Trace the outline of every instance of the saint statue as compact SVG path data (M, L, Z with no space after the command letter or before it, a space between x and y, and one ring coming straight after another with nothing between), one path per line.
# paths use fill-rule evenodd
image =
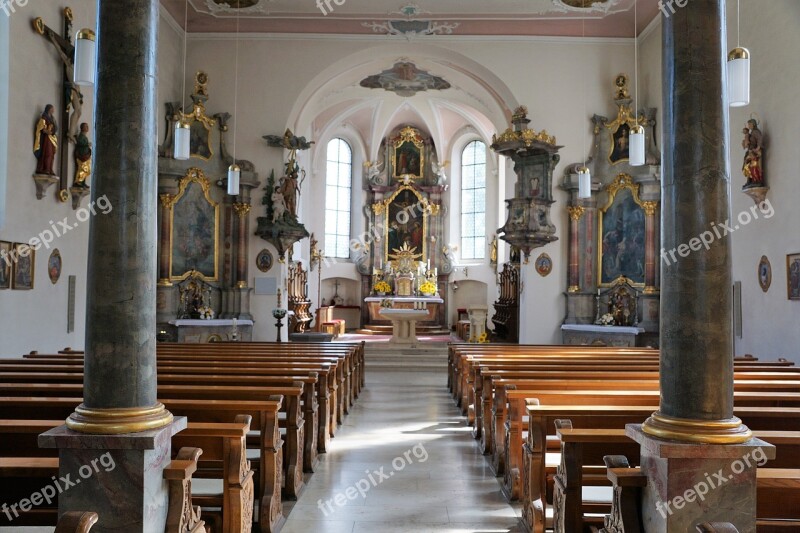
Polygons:
M286 206L283 194L280 187L275 187L274 191L271 196L273 212L272 221L273 225L277 222L282 220L286 211Z
M53 165L58 145L58 140L57 136L58 128L54 116L54 105L48 104L37 122L35 132L33 151L38 161L35 174L54 175Z
M743 164L742 171L747 180L743 188L764 187L763 164L763 135L761 131L758 127L758 122L754 119L749 119L745 128L742 131L744 138L742 142L742 146L745 150L745 154Z
M299 168L295 163L293 166L287 165L287 175L282 178L281 181L280 190L284 198L285 208L289 213L291 215L296 218L297 214L297 195L299 192L298 176Z
M91 173L91 167L92 147L88 137L89 127L87 123L82 123L80 127L80 132L76 140L76 145L74 151L74 156L76 161L77 169L73 185L75 187L88 188L86 181Z

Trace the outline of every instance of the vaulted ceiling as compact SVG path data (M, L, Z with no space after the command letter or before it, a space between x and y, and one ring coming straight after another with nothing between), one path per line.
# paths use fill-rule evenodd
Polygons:
M416 36L423 35L535 36L633 37L634 3L638 10L638 34L658 15L658 0L420 0L413 2L398 0L160 0L181 27L188 17L188 32L235 32L238 24L240 32L257 33L378 34Z

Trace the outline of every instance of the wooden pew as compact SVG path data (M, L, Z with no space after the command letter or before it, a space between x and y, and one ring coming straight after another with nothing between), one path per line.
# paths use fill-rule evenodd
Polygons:
M51 486L59 475L59 462L57 457L0 457L0 477L3 481L0 485L0 501L9 502L19 502L8 506L8 512L0 513L0 526L41 526L56 525L56 531L87 531L100 518L94 513L76 513L68 514L66 520L59 520L56 499L46 503L43 493L45 487ZM168 518L165 533L205 533L204 523L200 518L200 508L193 505L191 493L191 477L197 467L197 462L203 450L199 448L181 448L173 461L164 469L163 474L169 486ZM22 510L28 503L33 505L28 511Z
M94 524L98 521L98 517L97 513L91 512L66 512L60 517L56 526L55 533L88 533Z
M201 403L195 400L159 399L173 414L185 416L196 422L228 423L241 414L252 416L253 427L259 429L259 459L251 462L257 474L256 495L259 499L258 510L258 521L261 532L273 532L272 524L282 524L281 495L281 449L282 445L277 419L282 397L277 396L266 400L254 401L228 400L207 400ZM79 400L75 398L61 397L0 397L0 417L19 420L48 419L64 419L72 413ZM286 484L297 484L297 480L286 479ZM299 474L302 483L302 470L295 469Z

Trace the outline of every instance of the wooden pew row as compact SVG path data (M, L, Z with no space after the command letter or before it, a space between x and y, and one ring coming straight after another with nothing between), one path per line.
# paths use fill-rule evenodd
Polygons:
M520 479L522 471L523 417L525 404L539 403L545 405L652 405L655 411L660 401L660 390L643 390L639 391L619 390L597 391L580 389L581 384L576 382L574 390L567 382L560 391L547 391L515 390L511 384L505 388L509 403L509 412L505 427L503 444L497 447L499 459L503 468L503 486L506 494L512 501L520 497ZM736 407L800 407L800 392L734 391L734 402ZM539 429L540 434L547 429Z
M164 374L164 367L158 366L158 384L163 385L192 385L202 387L209 383L214 383L219 385L253 387L292 386L299 382L303 382L302 404L304 424L303 455L303 467L305 472L313 472L318 460L318 436L327 426L329 420L319 421L320 411L317 398L327 396L327 387L319 387L317 372L311 372L305 375L288 376L284 375L272 376L242 375L238 373L229 375L202 374ZM83 382L83 374L80 368L72 372L30 372L9 372L0 364L0 383L8 383L7 395L19 395L19 390L27 390L30 383L51 384L69 384L79 388ZM69 395L79 394L78 389L73 388ZM52 395L63 395L57 389ZM284 426L291 421L287 418ZM291 403L286 402L287 410ZM292 448L291 438L288 447Z
M261 532L272 532L274 527L280 527L283 521L281 501L282 444L278 423L278 413L283 397L275 396L265 400L253 401L231 400L207 400L203 401L180 399L158 399L176 416L185 416L196 423L228 423L240 415L249 415L252 419L252 427L259 430L259 458L250 462L256 477L255 496L258 500L256 519ZM20 420L44 419L51 420L67 418L74 410L78 402L76 398L62 397L0 397L0 418ZM294 484L296 489L302 487L302 471L298 468L294 471L300 475L299 480L286 479L286 485Z
M492 413L499 409L498 418L503 422L505 418L503 405L494 406L495 386L513 383L515 379L524 380L559 380L563 381L588 380L599 380L601 385L621 378L627 380L648 380L657 381L659 377L657 368L647 371L632 371L623 364L606 370L588 371L566 371L540 370L533 366L520 370L509 370L507 366L487 364L476 369L474 392L469 396L475 398L474 403L473 436L480 440L480 448L483 454L492 454L495 439L492 421ZM739 390L748 390L752 388L759 390L800 390L800 368L796 368L791 372L752 372L735 370L734 379L741 383ZM770 385L759 385L763 381L769 381ZM798 388L792 389L793 382Z
M596 521L585 517L585 512L608 514L611 498L598 502L582 502L582 490L584 486L610 486L603 457L621 455L632 459L634 465L639 463L639 445L625 435L625 429L573 429L570 420L556 421L556 430L561 442L561 460L556 472L548 466L548 499L550 499L552 478L553 491L551 500L554 506L554 533L565 533L571 531L583 531L588 524ZM777 446L777 458L769 463L769 468L759 470L758 501L763 504L758 515L759 519L789 518L800 519L796 505L785 505L794 499L795 504L800 496L800 479L796 469L800 467L800 431L755 431L754 436ZM789 497L777 497L773 494L768 494L768 487L782 488ZM790 509L787 514L782 514L781 508Z
M202 423L190 422L187 428L175 435L172 440L173 452L180 449L197 448L204 451L191 477L222 480L223 492L218 494L193 494L193 501L203 509L220 508L219 512L205 512L205 520L212 519L212 530L227 533L238 533L250 529L253 519L254 497L253 472L246 457L246 439L253 419L248 415L240 415L231 423ZM14 420L2 419L0 423L0 468L8 462L17 462L24 457L29 467L34 466L45 457L49 464L58 452L53 449L38 448L38 435L63 424L63 420ZM271 519L270 531L278 531L285 521L282 514ZM47 480L39 480L40 485L47 482ZM191 478L175 478L185 481ZM59 470L55 462L55 471Z
M190 361L180 361L159 363L157 369L160 374L218 375L263 376L275 376L296 377L301 380L305 380L313 373L318 374L317 398L319 423L318 448L320 453L324 453L329 445L330 439L335 433L337 417L339 413L337 406L337 396L340 385L336 373L336 366L329 363L287 363L268 361L261 361L257 363L238 363L234 360L225 359L218 362L209 363L215 366L199 365ZM16 373L77 373L83 375L83 361L38 358L36 359L0 359L0 370L3 374Z
M209 399L224 401L228 400L257 401L266 400L272 397L283 397L283 402L286 406L286 449L283 455L283 467L286 497L293 499L298 498L304 487L303 468L304 433L303 416L300 406L300 396L303 390L303 384L299 381L290 386L233 387L208 385L205 381L194 385L158 385L158 396L182 400L194 400L200 405ZM7 397L64 397L81 398L83 394L83 384L45 383L41 384L27 383L0 383L0 395ZM261 435L248 438L252 446L259 446ZM184 415L184 412L173 412L174 415Z
M351 381L352 374L347 371L348 365L346 357L355 350L351 348L344 353L341 349L339 355L334 354L317 356L312 353L299 354L287 362L287 356L275 352L272 348L263 354L250 353L243 355L230 352L214 355L202 353L186 353L174 355L159 355L158 361L176 364L182 363L191 366L203 366L212 363L233 363L251 363L272 362L278 364L296 364L296 361L302 361L310 365L327 363L333 366L339 377L338 393L336 395L337 403L331 405L331 416L335 415L335 419L339 425L343 420L342 416L348 412L356 393L352 388L355 381ZM71 362L76 364L82 361L82 355L76 354L55 355L36 354L32 356L25 356L26 360L35 361L33 364L55 365L61 363ZM217 343L207 345L186 345L198 350L198 346L204 349L208 346L217 346Z
M570 420L573 427L582 429L623 429L626 424L641 423L658 407L651 405L604 405L597 403L593 405L538 405L534 403L527 406L528 420L527 438L523 447L522 488L522 507L523 521L532 531L543 532L546 501L553 500L552 493L548 498L547 469L548 453L560 454L560 443L556 440L557 448L553 448L554 441L549 437L556 436L556 420ZM741 418L754 430L764 434L768 431L800 431L800 407L784 407L777 409L770 407L747 407L735 406L735 415ZM631 444L631 448L625 450L638 462L638 447Z
M56 490L52 485L59 475L59 461L57 457L18 457L4 458L0 459L0 478L4 479L0 487L0 500L10 502L28 502L24 504L13 504L0 514L0 527L49 526L56 525L56 532L87 531L101 518L95 513L67 513L59 520L57 501L53 499L45 505L44 491L46 486ZM168 486L169 500L167 510L166 533L205 533L205 524L200 518L200 507L194 505L191 492L191 480L203 450L195 447L186 447L179 450L176 457L162 472ZM33 504L30 510L22 511L23 505Z

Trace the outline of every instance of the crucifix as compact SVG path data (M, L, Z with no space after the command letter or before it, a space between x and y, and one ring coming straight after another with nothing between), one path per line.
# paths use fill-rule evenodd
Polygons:
M78 131L78 123L82 111L83 97L74 81L74 56L75 48L71 40L73 15L70 8L66 7L63 11L64 21L62 35L45 25L41 17L37 17L33 22L34 30L41 35L54 46L63 64L63 72L61 108L61 125L68 125L66 132L66 140L75 144ZM62 202L69 198L68 183L68 151L64 142L64 128L59 129L59 147L61 147L59 162L59 168L60 180L58 196Z
M337 278L334 283L335 291L334 298L334 302L337 302L339 299L338 289L341 283Z

